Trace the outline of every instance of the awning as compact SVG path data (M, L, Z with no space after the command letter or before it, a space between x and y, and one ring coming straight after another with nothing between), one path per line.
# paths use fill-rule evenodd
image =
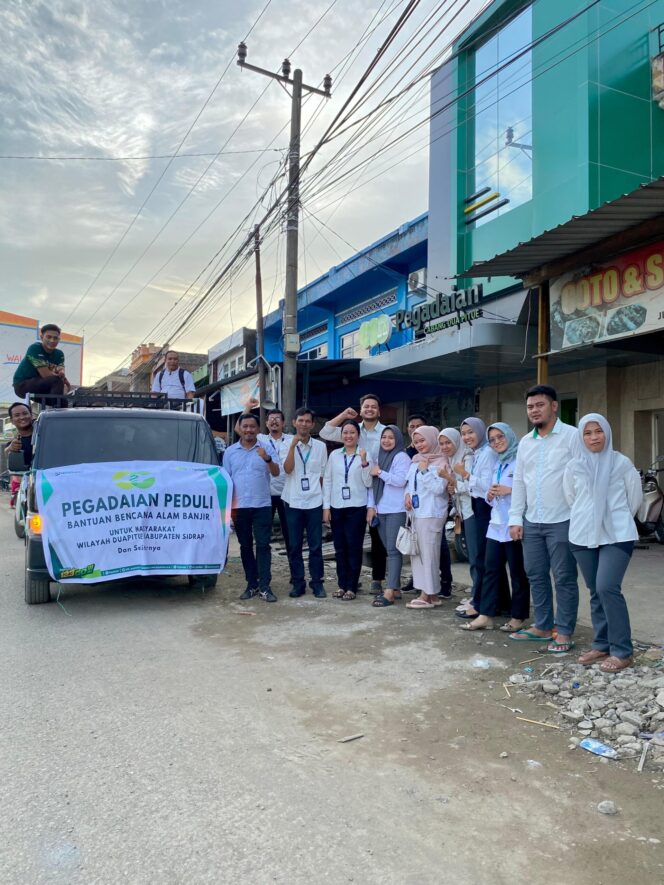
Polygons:
M615 254L647 240L648 236L657 237L664 233L664 176L581 216L574 216L570 220L488 260L478 261L458 276L462 278L494 277L505 276L524 278L541 269L549 271L552 276L574 269L574 264L563 267L562 262L601 244L606 244L606 252ZM584 255L576 258L578 268L589 260ZM542 272L542 278L548 278L549 272ZM550 266L558 263L556 270ZM623 243L617 240L622 235Z

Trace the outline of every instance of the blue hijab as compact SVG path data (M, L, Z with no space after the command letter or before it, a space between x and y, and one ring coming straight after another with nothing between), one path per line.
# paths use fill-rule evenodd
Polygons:
M493 428L500 430L505 436L508 442L508 447L503 453L496 453L499 462L504 463L511 461L516 457L519 442L512 428L507 423L501 422L496 422L488 426L486 436L488 442L489 431Z

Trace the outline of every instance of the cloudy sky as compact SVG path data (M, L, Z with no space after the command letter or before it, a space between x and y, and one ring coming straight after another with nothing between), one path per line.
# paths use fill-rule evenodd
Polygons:
M86 335L86 382L124 363L134 347L148 338L162 344L184 311L193 305L217 264L213 259L284 165L291 102L279 84L238 68L234 62L236 47L266 6L267 0L75 0L5 0L0 9L3 52L0 58L0 110L4 124L0 133L2 196L0 203L0 303L4 309L64 325L66 331ZM311 172L323 175L304 197L304 240L300 268L301 285L343 259L427 208L426 128L427 82L400 101L357 153L346 153L335 167L325 167L344 139L324 148ZM303 153L313 147L406 5L403 0L271 0L249 37L249 61L276 71L285 55L304 70L305 81L317 85L328 71L336 78L331 102L310 98L303 107ZM387 58L384 67L412 55L369 98L358 116L426 67L483 3L474 0L452 21L463 3L424 0ZM248 267L207 313L170 343L181 349L203 351L242 324L254 324L253 271ZM283 237L276 231L264 244L265 301L274 309L283 293ZM397 137L398 144L335 184L331 180ZM260 205L239 231L243 237L260 211ZM263 205L284 185L278 178Z

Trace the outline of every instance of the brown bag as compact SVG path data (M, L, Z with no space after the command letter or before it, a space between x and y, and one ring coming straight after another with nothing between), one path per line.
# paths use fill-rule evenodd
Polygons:
M463 521L461 516L458 513L454 515L454 535L460 535L463 530Z

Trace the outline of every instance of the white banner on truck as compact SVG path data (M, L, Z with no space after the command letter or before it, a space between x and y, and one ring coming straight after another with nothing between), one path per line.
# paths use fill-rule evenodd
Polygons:
M53 580L65 583L93 583L118 579L134 575L215 574L224 569L228 544L232 483L226 471L219 467L178 461L162 462L135 461L76 465L38 471L36 484L44 550L48 570Z

